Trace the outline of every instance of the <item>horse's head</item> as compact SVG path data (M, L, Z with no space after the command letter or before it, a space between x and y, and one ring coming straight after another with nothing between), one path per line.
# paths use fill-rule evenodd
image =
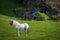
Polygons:
M13 25L13 21L10 21L10 25L12 26Z

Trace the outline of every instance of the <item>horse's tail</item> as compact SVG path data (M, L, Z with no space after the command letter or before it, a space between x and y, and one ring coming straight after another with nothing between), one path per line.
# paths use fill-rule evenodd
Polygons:
M29 27L27 30L27 35L29 32Z
M26 33L28 34L29 32L29 25L27 24L25 24Z

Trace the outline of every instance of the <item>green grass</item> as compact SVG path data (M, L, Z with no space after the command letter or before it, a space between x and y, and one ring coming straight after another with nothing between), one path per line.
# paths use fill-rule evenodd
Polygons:
M0 40L60 40L60 22L48 21L27 21L21 20L17 18L4 15L0 15ZM21 32L21 37L19 38L17 37L15 29L14 30L13 26L10 26L9 23L10 20L17 20L18 22L23 23L27 22L29 24L30 28L30 29L29 33L27 37L25 37L24 30L19 31Z
M60 40L60 22L48 21L50 20L44 21L31 21L21 20L18 18L17 18L16 14L14 14L12 10L15 8L19 7L20 6L16 4L11 0L0 0L0 40ZM25 22L29 24L30 28L29 31L30 29L28 36L26 37L24 33L24 30L19 31L21 32L21 37L19 38L17 37L15 29L13 28L14 27L9 25L10 20L16 20L21 23L25 23ZM48 16L45 16L43 13L42 16L46 17Z

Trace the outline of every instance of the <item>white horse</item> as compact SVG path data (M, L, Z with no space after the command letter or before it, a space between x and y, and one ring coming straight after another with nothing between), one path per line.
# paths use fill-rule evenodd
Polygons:
M29 29L29 25L27 23L21 24L18 22L14 20L12 21L10 21L10 25L12 26L13 25L15 29L18 36L19 38L20 36L19 30L24 29L26 34L26 36L27 36Z

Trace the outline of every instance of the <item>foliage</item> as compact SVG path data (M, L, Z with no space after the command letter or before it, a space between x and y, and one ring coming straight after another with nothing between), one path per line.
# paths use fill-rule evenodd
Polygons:
M42 18L43 16L44 20L48 20L50 18L44 13L38 12L41 16Z

